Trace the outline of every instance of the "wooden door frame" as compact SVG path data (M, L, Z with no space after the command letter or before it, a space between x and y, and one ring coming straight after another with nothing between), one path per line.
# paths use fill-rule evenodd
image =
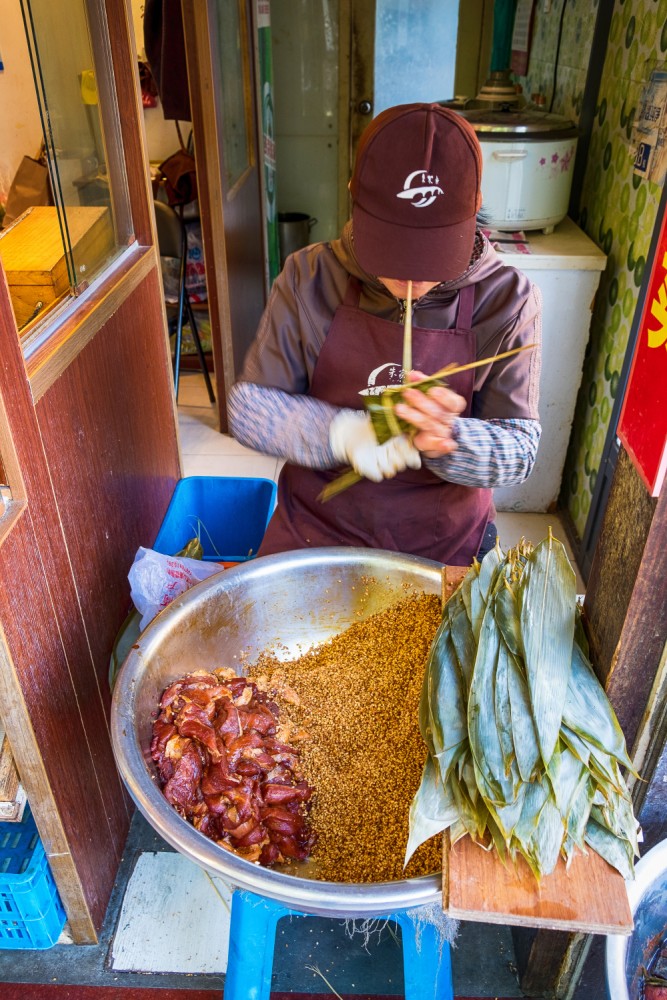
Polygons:
M133 547L136 536L159 527L180 469L170 353L154 227L137 62L129 0L90 0L89 9L96 17L106 11L109 64L120 109L120 131L128 183L131 229L136 241L78 297L71 300L48 321L41 344L25 359L4 272L0 266L0 446L12 496L0 516L0 567L5 584L0 590L0 697L4 726L76 944L95 944L113 886L133 809L114 763L108 731L108 658L92 635L94 621L107 640L121 624L108 609L122 603L119 582L128 570L116 554L119 539L105 532L103 518L93 534L101 543L82 555L80 542L85 524L76 538L66 531L66 499L56 486L77 461L76 455L60 468L58 424L67 425L72 385L81 379L81 409L87 414L87 389L95 396L96 345L112 351L115 315L119 314L126 350L132 350L131 310L154 321L142 342L144 357L133 367L133 387L146 377L151 379L149 412L163 419L153 427L159 453L145 469L153 487L135 475L131 495L146 504L122 541L123 550ZM128 378L129 365L108 365L99 396L120 425L124 418L116 403L115 385ZM88 588L76 577L84 561L87 571ZM93 438L99 427L91 420L82 430ZM108 602L109 584L117 586L117 602ZM152 439L133 455L142 461ZM132 413L145 412L138 401ZM63 733L62 718L71 723ZM115 439L122 450L122 434Z
M361 116L356 109L362 100L368 100L372 107L374 103L374 76L375 0L339 0L339 69L338 132L338 227L340 232L350 217L351 207L348 185L352 172L357 146L360 136L372 118L372 110L368 116Z
M224 229L223 157L221 152L215 82L218 74L215 62L212 27L215 22L215 0L182 0L182 10L193 132L197 165L198 193L204 250L216 396L220 433L228 433L227 399L235 379L235 370L231 329L232 324L226 239ZM254 147L258 149L258 136L253 136ZM256 106L256 96L251 101Z

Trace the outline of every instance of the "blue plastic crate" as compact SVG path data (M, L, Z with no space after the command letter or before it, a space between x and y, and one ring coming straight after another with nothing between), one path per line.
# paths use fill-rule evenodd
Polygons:
M55 944L64 926L66 917L34 820L27 806L21 823L0 823L0 949L46 949Z
M242 562L253 558L257 553L276 503L276 483L269 479L234 477L186 477L178 482L153 547L155 551L167 555L175 555L195 536L199 537L203 547L205 561Z

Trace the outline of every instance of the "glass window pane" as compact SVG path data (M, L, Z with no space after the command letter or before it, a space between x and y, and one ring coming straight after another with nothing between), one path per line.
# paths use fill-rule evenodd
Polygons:
M55 306L82 291L127 245L132 236L129 203L103 0L20 0L44 136L44 153L50 177L50 203L31 206L0 235L0 255L7 275L17 323L24 337L44 321Z

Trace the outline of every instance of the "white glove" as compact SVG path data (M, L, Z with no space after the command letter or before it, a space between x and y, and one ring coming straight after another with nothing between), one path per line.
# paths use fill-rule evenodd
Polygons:
M391 478L407 468L417 469L421 468L421 457L419 452L412 444L406 435L391 438L383 445L378 444L369 414L365 412L345 409L335 416L330 425L329 434L330 446L337 461L349 463L356 473L375 482L379 482L386 478Z

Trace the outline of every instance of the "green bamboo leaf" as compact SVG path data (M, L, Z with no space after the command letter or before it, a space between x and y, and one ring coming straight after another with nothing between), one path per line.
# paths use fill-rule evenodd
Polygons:
M499 828L492 815L489 812L486 823L487 828L491 836L492 843L506 868L509 863L510 857L507 845L503 836Z
M464 696L463 685L451 637L448 619L442 621L432 645L427 663L429 720L435 756L468 740L466 701Z
M612 791L622 794L625 790L626 786L618 768L615 758L591 744L590 751L589 769L606 800Z
M495 821L507 846L510 845L515 827L520 818L526 791L530 786L524 783L519 783L517 799L503 803L494 802L490 795L484 792L484 777L478 770L473 760L475 775L485 804L491 816Z
M525 781L532 781L541 760L535 725L533 719L527 682L517 658L510 653L508 659L508 688L511 715L512 735L518 769L521 777Z
M494 611L497 625L507 646L515 658L523 663L523 651L520 628L519 615L519 608L512 587L507 578L503 575L503 586L498 588L496 595Z
M467 700L472 678L476 653L476 645L462 593L458 592L446 603L445 612L449 621L450 633L458 664L465 688L464 694Z
M555 748L561 724L571 670L576 598L575 575L562 544L550 534L535 548L527 561L520 592L520 623L528 685L541 755L546 766Z
M573 797L567 816L567 830L568 838L572 844L578 846L583 852L585 833L591 810L594 791L594 784L585 768L582 771L581 781ZM569 861L570 855L565 854Z
M582 784L588 780L589 774L587 769L565 744L560 744L550 759L547 774L556 804L564 821L565 821Z
M458 812L454 803L448 796L439 775L435 764L429 754L425 762L420 785L412 801L409 813L409 835L404 864L404 868L415 850L423 843L432 837L442 832L457 820Z
M488 552L481 561L478 580L484 603L487 604L492 594L495 590L498 580L502 577L505 567L505 557L497 541L495 547Z
M628 841L633 848L635 854L639 855L638 832L638 825L633 812L631 799L628 792L620 793L612 789L607 797L604 806L592 806L591 815L599 824L604 826L617 837Z
M503 787L504 763L495 720L494 701L494 678L500 646L500 636L495 626L493 615L490 610L483 618L479 635L478 649L468 703L468 729L471 749L476 769L483 777L483 784L477 783L483 795L495 803L504 804L507 800Z
M594 819L590 818L586 829L585 840L587 844L616 869L628 880L634 878L634 853L632 845L626 840L621 840Z
M565 833L565 827L559 810L551 794L549 782L545 780L527 785L521 816L514 830L514 837L527 860L532 861L531 867L540 877L552 872L558 860Z
M453 846L461 839L469 833L468 829L460 818L449 828L450 845Z
M562 724L560 732L560 738L568 747L577 758L583 764L588 768L590 763L590 748L581 737L580 735L572 730L567 725Z
M508 677L510 653L502 640L499 645L497 664L494 683L494 705L496 725L503 759L505 776L509 777L512 772L512 766L516 758L514 746Z
M583 620L583 614L581 606L577 604L575 619L575 628L574 641L579 647L586 659L590 660L590 652L588 640L584 627Z
M449 791L456 805L460 821L473 839L477 839L483 837L486 826L488 811L482 801L473 802L468 793L468 788L464 781L459 780L458 776L455 772L450 775Z
M473 615L472 598L472 585L479 573L480 569L480 565L477 560L473 560L473 564L466 574L454 596L460 595L466 610L471 627L472 628ZM476 636L474 638L476 642Z
M481 794L476 781L472 754L468 743L467 753L463 755L458 764L458 773L459 781L465 788L467 796L472 805L475 809L483 807Z
M563 715L563 721L569 728L585 737L590 743L614 757L633 774L637 774L627 753L624 736L615 714L603 688L588 661L577 644L573 644L571 669Z

